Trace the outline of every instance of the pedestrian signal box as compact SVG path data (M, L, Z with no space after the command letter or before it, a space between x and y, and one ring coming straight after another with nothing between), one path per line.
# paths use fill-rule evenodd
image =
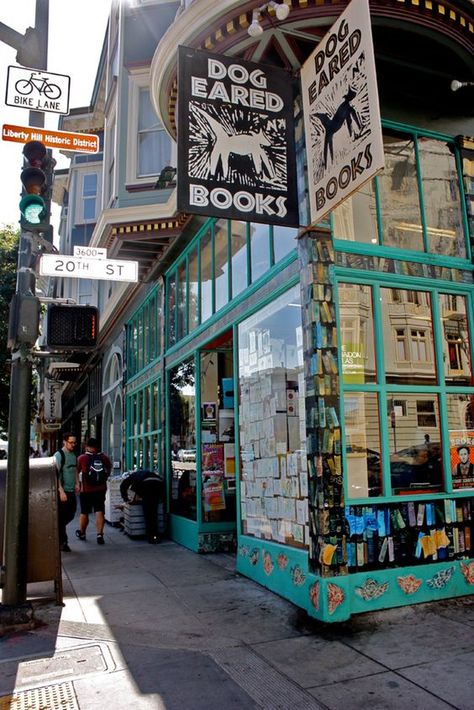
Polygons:
M61 350L78 350L91 349L96 346L98 333L98 308L90 306L49 304L48 308L47 323L47 345L51 348Z

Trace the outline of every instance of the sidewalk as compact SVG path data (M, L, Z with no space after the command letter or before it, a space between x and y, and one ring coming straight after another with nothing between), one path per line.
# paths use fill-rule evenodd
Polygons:
M16 701L0 697L0 710L9 708L102 710L106 709L223 710L258 708L292 710L326 708L337 710L423 708L473 710L472 673L474 662L474 597L363 615L339 626L325 626L310 620L294 606L234 572L234 558L229 555L199 556L167 540L158 547L126 537L119 529L106 526L104 547L97 546L93 529L86 543L75 539L73 522L68 528L72 552L63 554L65 607L47 605L35 608L35 615L46 623L32 632L14 633L0 640L0 696L14 696Z

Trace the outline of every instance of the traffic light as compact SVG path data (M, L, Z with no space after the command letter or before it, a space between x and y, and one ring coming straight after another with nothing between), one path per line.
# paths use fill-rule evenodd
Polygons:
M49 348L60 350L81 350L92 349L96 346L98 333L98 308L90 306L49 304L47 318L47 344Z
M56 162L51 155L51 151L47 150L44 144L39 141L30 141L24 145L23 154L25 159L21 177L23 188L23 195L20 201L20 222L22 230L39 233L46 239L52 242L52 228L49 223L50 213L51 193L54 167Z

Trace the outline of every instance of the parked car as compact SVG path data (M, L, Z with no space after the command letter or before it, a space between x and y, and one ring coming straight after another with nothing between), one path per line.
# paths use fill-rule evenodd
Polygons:
M405 448L393 453L390 458L391 479L394 492L402 490L437 489L441 487L443 478L442 451L440 442L431 442L427 444L422 444Z
M195 462L196 460L196 449L179 449L178 452L177 457L178 455L178 460L185 462Z

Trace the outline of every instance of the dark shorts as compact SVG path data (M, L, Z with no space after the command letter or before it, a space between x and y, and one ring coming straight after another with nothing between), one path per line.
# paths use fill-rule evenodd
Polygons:
M85 492L80 493L80 504L81 514L89 514L93 512L105 512L105 501L106 491L101 491L99 492Z

